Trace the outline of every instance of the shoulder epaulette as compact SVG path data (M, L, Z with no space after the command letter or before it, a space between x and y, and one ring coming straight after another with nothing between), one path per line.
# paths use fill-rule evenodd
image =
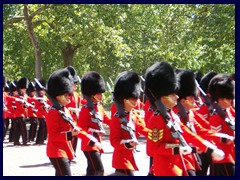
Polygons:
M88 108L87 104L85 104L81 107L84 108Z
M56 109L53 105L52 107L51 105L50 110L56 110Z
M212 112L210 112L211 117L213 115L217 115L218 114L216 110L214 108Z
M154 116L156 116L160 115L160 113L157 109L154 113Z
M119 117L119 113L117 111L114 115L114 117Z

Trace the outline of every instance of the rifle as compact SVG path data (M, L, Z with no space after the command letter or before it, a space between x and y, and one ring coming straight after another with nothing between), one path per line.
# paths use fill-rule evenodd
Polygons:
M64 120L70 124L72 128L76 130L78 129L76 125L73 122L73 118L65 112L66 111L61 110L61 107L57 100L48 96L48 97L50 101L57 110L62 117L63 119ZM38 85L42 88L40 89L44 89L44 90L47 94L46 88L42 86L40 82L35 78L36 83L38 83Z
M99 114L95 111L93 103L90 97L86 96L87 104L87 106L90 111L91 117L92 115L91 120L92 122L97 124L99 129L100 130L92 129L90 130L97 133L99 133L100 132L104 134L106 133L104 129L102 124L102 120L99 116Z
M196 130L193 125L193 123L192 125L189 121L189 117L186 112L185 108L183 106L179 101L177 104L177 107L179 111L180 116L183 120L188 128L195 134L197 134ZM196 163L197 161L199 165L202 166L202 162L200 157L198 153L194 153L195 159L196 157Z
M77 77L80 84L81 84L81 79L78 75Z
M41 97L36 97L35 99L39 101L39 102L43 104L46 109L49 109L51 106L48 104L47 103L45 99Z
M159 111L162 116L167 123L167 127L172 130L171 134L173 138L177 138L180 142L181 145L184 146L188 146L188 144L185 140L182 135L181 135L183 131L182 130L179 125L172 121L171 117L169 116L167 111L165 107L160 100L156 100L155 103L156 106L158 111Z
M111 78L109 76L109 79L112 85L114 85L114 84Z
M208 95L204 92L196 80L195 79L195 83L196 83L198 88L202 94L204 99L206 103L210 109L215 109L218 115L229 125L230 129L234 130L235 132L235 123L233 119L227 117L225 112L224 111L219 105L218 103L214 102L212 102Z
M35 107L35 106L27 102L25 98L23 97L19 97L21 98L14 97L15 101L20 102L24 105L26 105L28 107L32 108L34 111Z
M131 120L129 121L127 120L125 112L122 106L119 101L115 100L114 101L116 105L117 111L118 109L118 113L120 120L121 124L121 128L128 132L131 138L134 142L138 143L138 141L135 134L135 127L134 129L133 124Z
M176 124L176 122L173 122L168 114L168 113L165 106L163 105L161 101L155 98L156 99L155 104L157 108L157 109L160 113L164 119L167 123L167 127L172 130L171 135L173 138L177 138L182 146L184 147L188 146L188 144L185 140L182 135L181 135L183 131L181 130L183 129L181 129L179 124ZM182 154L179 154L181 158L184 169L184 171L188 174L185 163L184 162ZM153 96L154 97L153 93L149 90Z

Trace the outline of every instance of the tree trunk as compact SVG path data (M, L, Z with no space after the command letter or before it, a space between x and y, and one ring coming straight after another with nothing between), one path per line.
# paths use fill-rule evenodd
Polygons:
M32 17L29 16L28 11L28 5L25 4L24 7L23 11L24 13L24 19L26 23L29 36L34 47L35 51L35 72L36 78L42 78L42 66L41 53L41 49L37 38L34 31L34 26L32 22Z
M68 42L67 42L66 46L63 50L62 48L62 54L64 61L64 67L67 67L69 65L73 66L73 58L77 50L80 46L79 44L75 46L71 44Z

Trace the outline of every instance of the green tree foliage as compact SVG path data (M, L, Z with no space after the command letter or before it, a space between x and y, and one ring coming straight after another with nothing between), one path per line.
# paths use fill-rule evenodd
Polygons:
M191 4L187 5L181 4L133 4L115 5L99 4L52 4L38 14L36 14L32 20L34 27L34 32L39 42L41 50L42 68L43 78L47 79L50 74L55 70L61 68L70 64L74 66L80 76L84 73L90 70L98 71L108 82L110 76L114 81L119 72L125 70L131 70L143 75L146 68L155 62L165 60L172 64L175 68L186 68L196 70L200 70L205 73L211 70L218 72L224 72L235 73L235 5L231 4ZM19 4L3 4L3 11L4 28L3 41L3 70L9 80L18 79L23 76L33 79L35 76L35 63L36 59L35 55L34 48L29 37L26 25L23 19L23 5ZM28 4L29 14L34 13L44 5L38 4Z

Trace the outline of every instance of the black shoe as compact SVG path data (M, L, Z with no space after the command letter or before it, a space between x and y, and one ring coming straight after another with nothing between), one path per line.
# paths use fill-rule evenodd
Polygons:
M77 161L75 160L71 160L71 163L76 164L77 164Z
M21 145L21 143L19 142L15 143L14 142L14 146Z
M23 143L22 146L28 146L32 144L27 143Z

